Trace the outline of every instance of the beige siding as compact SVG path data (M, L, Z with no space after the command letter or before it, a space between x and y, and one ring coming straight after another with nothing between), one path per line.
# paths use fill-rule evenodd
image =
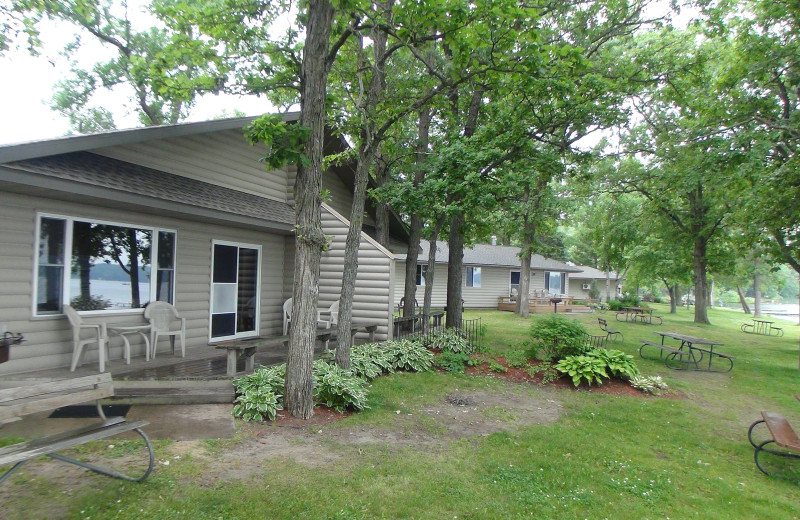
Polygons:
M386 339L390 333L389 325L392 314L391 287L391 279L393 259L390 253L364 234L362 234L358 260L358 267L353 305L353 315L354 319L379 320L385 323L377 331L377 339ZM339 299L341 288L341 278L343 270L345 242L348 229L348 222L331 207L323 204L322 213L323 233L333 237L328 250L324 253L321 261L318 308L323 309L327 308L335 301Z
M281 309L284 287L285 237L256 231L219 226L111 208L3 193L0 197L0 220L4 223L0 235L0 289L0 321L8 330L24 333L26 340L22 345L12 347L11 360L0 366L0 375L68 365L72 353L71 334L66 318L60 317L32 318L34 252L36 240L35 231L37 211L73 217L103 220L141 226L170 228L177 231L175 304L187 321L187 348L209 348L209 305L211 270L211 240L219 240L262 245L260 334L277 334L281 328ZM114 323L142 321L141 310L113 316ZM113 363L120 363L121 340L111 339L111 358ZM132 342L132 355L143 355L143 345ZM96 362L96 349L87 352L85 363ZM111 318L107 315L102 318L110 323ZM86 318L94 322L98 318Z
M227 130L207 134L154 140L93 150L94 153L224 187L245 192L283 202L287 201L287 170L274 170L267 172L263 162L258 161L265 155L263 147L249 145L244 138L242 130Z
M506 267L481 266L481 287L462 287L462 296L465 308L497 308L499 297L508 297L510 292L510 272L520 270ZM441 308L446 305L447 265L437 263L431 304L433 308ZM405 262L397 262L395 277L396 279L393 300L396 309L404 292L405 268ZM534 295L534 291L544 289L544 271L531 269L530 294ZM424 287L418 285L416 295L417 302L422 307L424 295ZM465 272L462 278L466 280Z

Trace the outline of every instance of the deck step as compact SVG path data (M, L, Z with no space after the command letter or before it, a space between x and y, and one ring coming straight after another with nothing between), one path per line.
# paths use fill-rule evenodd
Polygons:
M220 404L233 403L235 396L234 388L230 380L202 380L143 381L129 380L115 382L115 396L112 401L116 404Z

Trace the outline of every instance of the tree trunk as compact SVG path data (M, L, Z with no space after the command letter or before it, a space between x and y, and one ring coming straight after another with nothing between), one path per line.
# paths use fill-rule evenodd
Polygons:
M678 284L673 284L672 287L668 286L670 297L670 314L677 314L677 308L680 295L679 288Z
M136 237L136 231L132 228L128 228L129 254L130 269L129 274L131 282L131 308L140 308L141 304L139 284L139 249Z
M429 248L427 273L425 283L423 310L423 315L429 315L430 313L435 272L436 253L438 236L445 222L446 217L442 216L436 223L433 228L429 244Z
M760 272L761 262L759 258L754 258L754 277L753 281L754 297L754 317L758 318L763 316L761 309L761 301L762 297L761 290L761 276Z
M695 312L694 323L710 324L707 313L707 291L706 287L707 283L707 260L706 256L707 246L707 239L701 235L696 235L693 256L694 283L695 301Z
M371 35L373 43L373 66L364 104L361 108L363 123L361 139L359 146L349 230L346 240L337 330L337 343L335 355L336 364L347 371L350 367L350 349L352 341L351 329L353 300L358 264L358 257L369 173L374 160L379 142L375 141L375 112L385 85L385 68L383 64L388 35L384 29L376 28ZM381 5L384 12L391 10L391 1Z
M316 338L316 311L319 289L319 270L322 251L327 241L322 230L320 212L321 199L320 195L325 117L326 88L328 69L327 56L334 9L328 0L309 0L307 29L301 69L301 111L300 124L308 128L309 132L304 148L307 166L299 164L295 183L296 243L292 315L287 363L284 400L286 408L292 416L307 419L313 415L313 351Z
M465 222L463 213L460 212L451 218L448 244L449 249L446 307L446 326L450 328L454 327L458 328L461 326L462 316L461 303L462 297L463 275L463 255L464 243L463 226Z
M410 217L409 241L406 260L406 269L402 315L409 316L415 314L416 284L416 275L423 220L414 212ZM412 182L415 187L424 182L425 172L423 165L426 158L429 141L429 132L432 116L431 108L426 108L420 111L418 121L418 133L415 156L415 170Z
M737 284L737 293L739 297L740 303L743 309L743 312L747 314L751 314L751 311L748 304L746 300L745 294L740 285Z
M610 276L609 271L606 267L605 271L606 285L606 302L610 302Z
M521 258L521 268L519 289L517 297L517 314L521 317L528 317L530 313L529 297L530 285L530 277L531 261L530 244L523 243L523 251L526 251Z
M382 200L376 202L376 240L383 246L389 248L389 204ZM375 155L375 180L378 188L385 186L389 181L388 164L383 160L382 147L378 145Z

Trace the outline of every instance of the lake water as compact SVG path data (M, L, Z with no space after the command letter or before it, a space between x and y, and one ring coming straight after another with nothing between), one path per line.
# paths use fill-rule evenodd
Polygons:
M91 295L111 301L111 308L130 308L131 304L131 284L126 282L107 280L91 280ZM144 283L139 283L139 289L140 299L143 304L150 300L150 286L149 281ZM74 297L80 294L80 280L72 277L71 282L70 294Z
M782 303L780 304L762 303L761 307L762 313L767 314L773 317L791 321L797 323L800 318L800 305L795 303L791 304ZM727 308L741 311L741 306L737 305L726 305ZM752 302L750 305L752 311L753 307Z

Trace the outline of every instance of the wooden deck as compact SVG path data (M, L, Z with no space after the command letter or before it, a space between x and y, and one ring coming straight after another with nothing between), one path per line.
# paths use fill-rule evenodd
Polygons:
M162 352L153 360L146 361L144 356L132 357L130 365L125 364L124 359L114 358L107 363L106 368L113 378L116 392L114 402L138 404L186 404L231 403L234 398L234 389L230 377L226 375L226 353L210 345L186 349L186 358L180 358L180 353L173 355L168 351ZM55 368L4 376L0 384L1 389L30 383L68 379L98 374L97 363L88 362L71 372L68 367ZM255 365L272 365L284 362L287 356L287 348L282 345L256 353ZM322 343L318 342L314 356L320 355L324 350ZM238 376L244 375L244 360L238 366Z

